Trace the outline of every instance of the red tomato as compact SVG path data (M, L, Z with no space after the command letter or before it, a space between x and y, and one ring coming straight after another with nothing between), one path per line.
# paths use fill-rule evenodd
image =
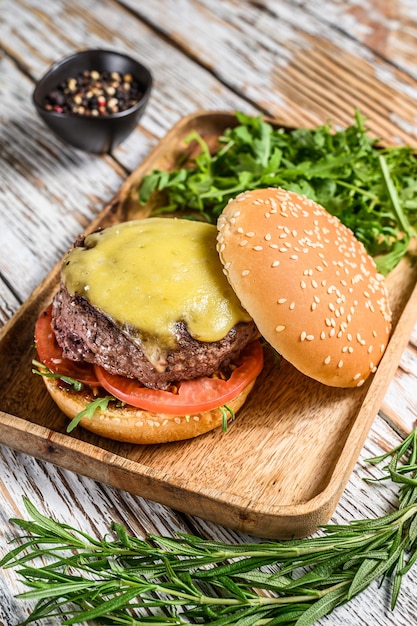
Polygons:
M96 386L99 384L92 365L87 363L81 363L72 361L63 357L61 349L57 342L51 326L52 312L52 305L50 305L46 311L40 315L35 326L35 339L39 360L50 370L54 373L64 376L69 377L87 385Z
M99 366L95 366L96 375L102 387L118 399L132 406L158 413L163 413L173 415L186 415L194 413L198 413L216 408L225 404L234 398L261 372L263 365L263 351L260 341L254 341L244 349L239 358L238 365L228 380L206 377L178 383L178 392L155 390L144 387L139 381L111 374Z

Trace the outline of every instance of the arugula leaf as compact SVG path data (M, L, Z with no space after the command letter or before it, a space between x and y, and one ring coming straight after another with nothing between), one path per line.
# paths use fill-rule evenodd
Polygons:
M109 402L114 401L118 401L112 396L105 396L103 397L98 397L86 405L85 409L78 413L70 422L67 427L67 432L70 433L76 428L83 417L87 417L90 419L92 418L96 410L104 411L107 409Z
M113 396L108 395L106 396L99 396L87 404L85 408L74 417L67 426L67 432L70 433L76 428L83 417L92 418L96 410L104 411L107 409L109 402L113 401L119 404L123 404ZM77 380L64 375L54 373L43 364L35 360L31 360L34 367L32 373L48 378L61 380L69 385L77 392L81 391L85 386L84 384Z
M163 196L163 205L154 213L166 213L180 211L195 211L208 222L215 223L229 199L246 190L272 186L281 187L305 195L323 206L352 230L376 261L378 269L385 275L394 268L407 251L411 238L415 237L417 224L417 160L412 148L408 146L381 148L377 140L368 134L363 116L356 110L353 123L345 129L335 131L329 123L312 129L301 128L289 131L283 128L274 128L260 116L251 116L236 111L237 127L227 128L219 139L219 148L212 154L203 138L194 130L188 137L187 142L197 140L202 151L186 166L181 163L172 171L155 170L144 177L139 190L139 201L145 204L155 192Z
M43 364L35 360L32 360L32 364L34 367L31 372L46 378L57 379L61 380L71 386L72 386L75 391L81 391L84 387L83 383L75 379L65 375L59 374L54 373L50 370Z

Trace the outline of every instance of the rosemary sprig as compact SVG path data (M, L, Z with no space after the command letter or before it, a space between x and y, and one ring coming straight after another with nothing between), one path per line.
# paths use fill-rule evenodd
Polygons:
M12 519L26 533L0 563L1 567L17 567L19 575L29 589L17 597L38 601L32 613L20 626L61 615L67 625L92 620L104 624L137 626L141 624L167 625L191 623L224 626L228 624L268 626L283 625L310 626L337 607L349 601L376 579L393 578L391 608L395 607L403 577L417 561L417 430L414 430L396 449L368 462L379 463L389 459L379 480L390 479L400 485L398 509L377 519L358 519L346 525L334 524L325 525L317 537L279 542L267 542L230 545L185 534L173 538L150 535L145 540L130 536L122 525L113 523L114 538L97 539L68 525L44 516L26 499L25 505L31 520Z

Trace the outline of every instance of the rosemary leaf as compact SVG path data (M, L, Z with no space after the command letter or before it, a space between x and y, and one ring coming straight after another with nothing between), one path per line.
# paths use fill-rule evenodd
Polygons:
M323 526L317 536L289 541L269 541L229 545L187 534L170 537L150 535L145 539L130 536L121 524L112 524L113 535L99 539L43 515L26 499L25 504L30 520L12 520L25 534L13 541L20 543L0 560L0 567L15 567L28 590L18 596L22 600L36 600L34 610L20 626L35 622L40 626L42 621L58 615L64 616L66 625L97 619L100 623L125 626L156 625L209 624L213 626L309 626L335 608L349 601L375 581L382 583L387 577L392 579L391 608L395 608L401 589L402 579L417 560L417 512L416 463L417 438L415 430L396 449L369 462L385 463L380 480L389 479L400 485L398 509L376 519L360 519L344 525L330 524ZM258 147L260 151L269 149L266 136Z

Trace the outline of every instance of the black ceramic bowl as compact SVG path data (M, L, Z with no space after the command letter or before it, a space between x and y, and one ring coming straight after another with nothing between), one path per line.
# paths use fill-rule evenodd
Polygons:
M126 55L115 51L97 49L80 51L55 63L38 82L33 94L33 102L41 118L58 137L75 147L88 152L97 153L109 152L119 144L132 132L145 110L150 94L152 86L152 76L149 70L140 63ZM139 84L141 94L137 102L129 108L123 111L94 117L72 113L64 113L45 109L45 99L53 91L66 79L75 77L81 72L86 70L96 70L100 72L117 72L122 75L130 74Z

